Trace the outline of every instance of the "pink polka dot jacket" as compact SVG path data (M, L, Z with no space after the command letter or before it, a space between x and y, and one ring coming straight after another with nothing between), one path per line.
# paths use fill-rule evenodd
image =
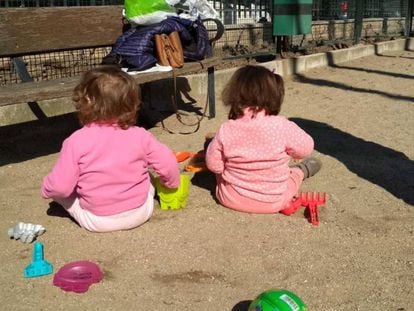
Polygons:
M206 155L206 163L209 170L219 175L241 195L256 200L266 202L274 202L286 191L288 178L290 173L289 164L290 159L303 159L310 156L314 148L314 142L311 136L309 135L296 124L283 116L267 116L263 111L254 116L250 110L246 109L243 117L236 120L229 120L223 123L208 147Z

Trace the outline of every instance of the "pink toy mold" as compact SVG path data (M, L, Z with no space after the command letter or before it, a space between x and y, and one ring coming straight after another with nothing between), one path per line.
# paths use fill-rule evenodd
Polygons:
M87 291L92 284L100 282L102 280L103 274L98 266L94 263L87 261L76 261L67 264L60 268L58 272L54 275L53 284L58 287L65 291L71 291L77 293L83 293Z

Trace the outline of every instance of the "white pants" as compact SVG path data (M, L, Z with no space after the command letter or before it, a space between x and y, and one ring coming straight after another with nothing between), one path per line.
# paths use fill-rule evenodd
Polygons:
M79 199L75 196L63 199L55 200L55 201L63 206L67 211L78 223L82 227L90 231L97 232L107 232L123 230L128 230L139 226L146 222L153 215L154 199L155 189L151 184L150 186L147 201L140 207L117 214L106 216L98 216L82 208L79 203Z

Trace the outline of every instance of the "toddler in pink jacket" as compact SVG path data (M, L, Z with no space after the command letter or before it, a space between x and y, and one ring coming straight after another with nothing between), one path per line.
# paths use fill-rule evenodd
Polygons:
M175 188L179 187L179 168L173 152L143 128L135 126L137 114L140 105L139 88L133 78L116 67L106 66L86 72L79 85L75 88L73 97L79 118L83 126L64 141L59 157L51 172L44 178L41 190L42 197L52 199L61 204L78 223L82 227L90 231L103 232L131 229L145 223L152 215L154 200L154 189L150 181L149 166L159 175L162 182L166 187Z
M284 83L282 77L261 66L248 65L237 70L224 89L222 98L225 106L229 106L229 120L222 124L207 148L206 155L206 162L208 169L216 174L217 180L216 195L221 204L229 208L244 212L257 213L276 213L282 211L297 193L303 179L315 174L321 169L321 162L317 159L310 156L314 148L314 141L305 131L285 117L279 115L284 95ZM293 167L288 166L291 159L306 159Z

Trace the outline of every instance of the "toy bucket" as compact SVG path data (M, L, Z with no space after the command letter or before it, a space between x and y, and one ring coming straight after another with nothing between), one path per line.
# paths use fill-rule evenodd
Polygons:
M178 209L186 207L190 184L190 175L180 174L180 184L178 188L173 189L164 187L158 177L153 178L153 183L158 195L160 204L160 208L164 210L171 209Z

